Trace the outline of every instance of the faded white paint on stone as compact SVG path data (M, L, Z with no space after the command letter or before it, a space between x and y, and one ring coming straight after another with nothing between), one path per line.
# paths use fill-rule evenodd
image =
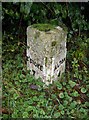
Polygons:
M30 25L27 29L27 47L28 45L27 51L27 55L28 59L27 63L27 67L28 71L30 68L32 74L37 78L42 78L42 81L45 82L46 85L52 84L52 82L58 79L58 75L60 78L62 74L65 70L66 51L66 43L67 33L59 26L55 27L55 28L45 32L46 31L40 31L39 29L31 27Z

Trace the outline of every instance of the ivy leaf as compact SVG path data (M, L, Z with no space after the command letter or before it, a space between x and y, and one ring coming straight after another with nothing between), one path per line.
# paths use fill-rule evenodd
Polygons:
M74 101L70 104L70 108L73 109L76 107L77 103L78 102Z
M82 93L86 93L88 91L83 87L82 86L81 91Z
M82 108L80 108L80 112L85 113L86 111L86 109Z
M59 95L60 98L64 98L64 94L61 92Z
M68 105L68 101L66 100L65 99L63 105L66 106Z
M85 102L85 106L89 107L89 102Z
M75 90L72 94L72 96L77 97L79 96L79 93L76 91Z
M64 108L64 107L61 103L59 106L59 110L63 110Z
M52 99L56 99L58 97L54 94L51 95Z
M33 101L38 101L38 97L36 96L34 96L33 99Z
M28 112L33 110L34 109L33 106L28 106L26 110L27 112L28 110Z
M65 114L64 110L62 110L61 113L63 116Z
M72 88L77 84L75 82L70 80L69 83Z
M62 88L62 87L61 83L59 83L58 82L57 87L60 91Z
M54 117L58 118L59 116L60 118L60 112L56 112L55 114L54 112Z
M14 93L13 96L14 99L16 99L20 96L18 94Z
M66 86L66 82L61 83L64 85L62 86Z
M45 115L45 113L43 109L40 109L40 114Z
M29 116L28 112L23 112L22 116L24 117L22 118L28 118Z

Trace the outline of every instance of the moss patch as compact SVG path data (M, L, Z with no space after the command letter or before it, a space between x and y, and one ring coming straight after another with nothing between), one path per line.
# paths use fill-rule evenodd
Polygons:
M35 24L31 25L35 28L36 28L41 31L50 31L50 30L55 28L56 26L55 25L47 24Z

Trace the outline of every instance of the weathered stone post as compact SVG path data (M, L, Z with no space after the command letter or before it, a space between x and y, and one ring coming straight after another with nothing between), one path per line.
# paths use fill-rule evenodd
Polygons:
M55 27L56 26L52 26L49 24L34 24L36 25L28 26L27 31L27 47L28 45L27 51L27 55L28 59L27 63L27 67L28 71L30 68L32 74L37 78L42 78L42 81L45 82L46 85L53 84L51 83L59 78L57 77L61 77L62 73L65 72L65 68L66 52L66 43L67 33L64 29L59 26Z

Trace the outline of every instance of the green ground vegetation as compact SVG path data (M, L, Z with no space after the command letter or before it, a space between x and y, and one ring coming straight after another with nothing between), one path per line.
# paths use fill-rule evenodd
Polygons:
M2 114L3 119L18 118L55 118L74 119L89 120L89 59L88 61L89 55L89 17L88 13L89 9L89 3L52 3L25 3L14 2L10 3L8 2L6 3L2 3L2 25L3 29L2 32L3 36L2 45L2 63L3 61L2 67L3 71L2 74L3 78L2 81L3 85L2 104ZM35 24L46 24L53 19L56 19L64 23L68 27L67 44L67 50L66 67L65 80L64 77L60 80L56 81L51 85L47 88L43 88L44 83L42 83L40 79L36 79L30 75L30 71L27 71L26 66L26 48L27 50L26 41L26 32L27 26ZM54 47L54 42L53 45Z

